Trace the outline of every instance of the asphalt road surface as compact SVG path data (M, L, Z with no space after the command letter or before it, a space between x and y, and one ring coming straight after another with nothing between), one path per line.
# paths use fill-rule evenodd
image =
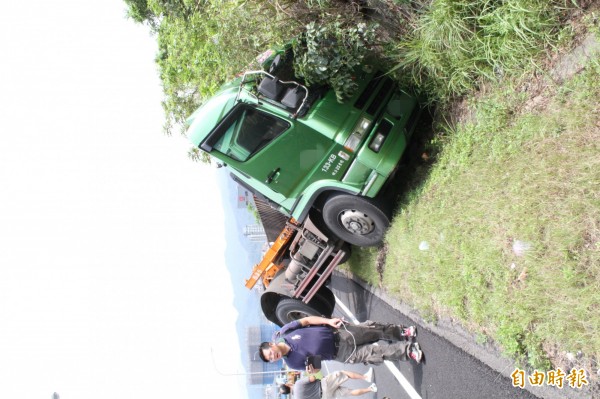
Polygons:
M424 353L424 361L419 365L413 362L386 362L392 366L383 365L373 366L378 392L361 396L366 399L387 397L391 399L418 398L470 399L475 398L497 399L516 398L538 398L526 390L512 386L512 380L501 374L454 345L417 324L418 332L417 339ZM334 316L352 320L352 315L359 321L371 320L406 325L416 324L388 304L350 280L338 275L334 275L331 286L339 302L334 311ZM367 365L346 365L336 362L327 362L327 368L331 371L343 369L364 373L369 369ZM410 386L405 389L393 373L396 368L401 373L400 380L405 379ZM352 387L364 387L369 385L363 381L351 381L345 385Z

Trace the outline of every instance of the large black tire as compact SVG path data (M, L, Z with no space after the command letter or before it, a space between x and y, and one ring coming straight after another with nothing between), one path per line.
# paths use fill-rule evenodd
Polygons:
M342 194L338 194L330 197L326 200L322 210L323 220L329 230L339 238L353 245L364 247L376 246L380 245L383 241L385 233L390 223L389 218L382 208L372 201L366 198L352 195Z
M311 300L310 304L306 304L298 299L288 298L280 300L275 311L276 316L279 321L281 326L295 320L309 316L316 316L331 317L333 310L333 306L327 303L321 298L316 296Z

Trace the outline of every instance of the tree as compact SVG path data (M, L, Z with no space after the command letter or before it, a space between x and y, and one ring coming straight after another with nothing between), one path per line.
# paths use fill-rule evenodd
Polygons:
M347 95L353 81L342 78L341 69L333 68L334 63L346 62L343 58L348 52L342 49L350 44L362 51L368 44L370 31L355 28L356 10L345 1L322 1L318 2L283 0L278 1L260 0L124 0L128 8L127 14L133 21L147 25L157 37L158 51L156 58L164 94L162 104L166 118L164 129L168 135L177 130L184 133L186 118L225 82L246 69L254 61L256 56L269 48L279 47L306 30L308 22L330 19L332 7L345 16L336 18L334 23L329 25L326 34L315 34L315 44L321 46L320 40L326 41L333 37L337 44L338 50L327 47L329 52L306 56L302 75L309 80L317 74L310 74L310 64L319 56L333 54L336 58L328 61L328 72L338 77L326 79L342 97ZM308 26L315 32L321 32L319 23ZM349 37L360 39L352 42Z

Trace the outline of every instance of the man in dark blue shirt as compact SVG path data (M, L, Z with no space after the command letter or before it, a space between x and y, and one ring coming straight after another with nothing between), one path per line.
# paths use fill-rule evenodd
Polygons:
M310 316L289 323L283 326L278 335L272 342L263 342L259 347L259 355L264 362L273 362L284 358L287 365L292 369L301 370L305 369L307 356L320 355L323 360L335 360L345 363L362 363L379 364L386 360L396 360L407 361L412 358L419 364L423 355L418 343L406 341L416 338L416 330L415 326L405 327L398 325L377 323L372 321L367 321L358 325L346 324L339 318L330 319L316 316Z

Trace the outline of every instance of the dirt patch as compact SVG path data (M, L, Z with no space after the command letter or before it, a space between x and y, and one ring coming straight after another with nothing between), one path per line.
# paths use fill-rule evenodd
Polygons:
M587 356L581 352L574 353L562 351L557 345L548 345L543 348L552 362L554 370L561 369L568 375L573 369L578 370L583 369L588 371L595 370L598 372L587 375L588 388L586 393L590 395L591 398L596 398L600 397L600 385L598 382L600 375L598 369L598 363L596 359Z
M388 247L386 243L379 248L376 260L376 269L378 273L379 277L380 284L381 284L383 280L383 276L388 249Z

